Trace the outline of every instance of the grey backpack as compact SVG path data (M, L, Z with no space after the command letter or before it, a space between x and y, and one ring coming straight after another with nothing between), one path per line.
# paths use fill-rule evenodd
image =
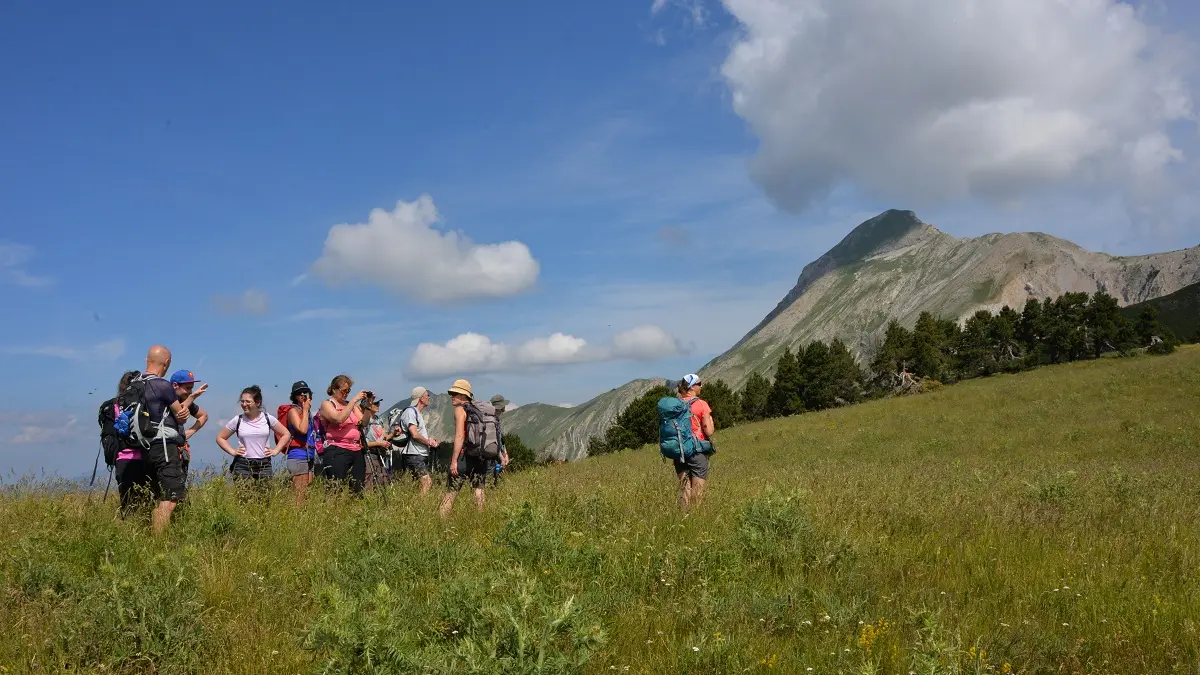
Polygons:
M467 415L464 452L467 456L492 460L499 458L501 445L499 437L499 430L495 408L489 402L477 402L473 401L465 404L464 409Z

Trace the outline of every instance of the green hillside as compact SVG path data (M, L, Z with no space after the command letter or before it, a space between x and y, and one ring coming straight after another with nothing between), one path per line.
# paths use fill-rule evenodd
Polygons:
M465 494L446 524L408 483L359 501L318 491L302 509L285 493L241 498L221 480L196 488L167 536L151 540L142 522L117 520L113 504L18 485L0 493L0 672L268 673L733 673L1194 673L1200 658L1200 452L1200 348L1186 347L1169 356L1097 360L972 380L925 395L879 401L730 429L719 438L708 501L685 518L675 506L672 470L649 448L522 472L491 493L485 514L475 514Z
M1183 340L1191 340L1200 330L1200 283L1195 283L1171 294L1126 307L1122 311L1132 320L1136 320L1146 307L1156 307L1159 311L1158 321Z

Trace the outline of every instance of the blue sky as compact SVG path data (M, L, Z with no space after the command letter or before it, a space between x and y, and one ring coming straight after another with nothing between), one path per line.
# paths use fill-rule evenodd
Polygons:
M810 73L754 54L756 46L779 43L760 0L570 3L534 1L523 3L359 3L353 11L320 3L124 3L119 13L91 4L6 3L0 10L0 83L7 95L0 111L0 306L14 327L0 342L0 466L10 476L34 470L81 474L95 452L93 413L127 367L140 367L149 344L163 343L212 387L200 402L215 418L196 444L200 461L220 461L213 438L217 419L233 415L241 386L260 383L273 410L296 378L320 390L340 371L395 402L416 383L443 390L455 376L443 361L460 357L469 333L475 388L523 402L578 403L637 376L675 376L696 369L742 336L788 291L801 269L861 221L887 207L910 208L953 235L1040 229L1111 253L1138 253L1197 244L1193 201L1177 186L1194 178L1194 117L1138 107L1139 89L1113 103L1090 89L1053 105L1092 120L1078 136L1069 125L1016 161L1000 151L1011 139L933 148L971 162L975 182L914 182L901 166L906 146L852 148L864 126L824 129L829 147L805 133L838 120L886 129L846 98L846 113L796 108ZM1135 27L1171 26L1171 35L1143 38L1179 49L1158 57L1133 54L1097 77L1130 74L1151 88L1176 75L1190 93L1185 54L1196 34L1197 10L1171 2L1140 8ZM1152 139L1160 132L1182 156L1153 180L1099 150L1087 138ZM426 196L438 220L384 219L385 239L367 237L369 215ZM1086 16L1060 17L1064 32L1048 37L1091 62L1092 36ZM835 94L885 88L865 76L880 65L867 59ZM329 255L338 224L352 225L345 252ZM1051 87L1032 81L1021 89L1036 105ZM1140 157L1175 156L1148 140ZM1042 71L1029 63L1004 63L1020 76ZM928 94L928 82L915 72L910 89ZM453 230L474 242L445 243Z

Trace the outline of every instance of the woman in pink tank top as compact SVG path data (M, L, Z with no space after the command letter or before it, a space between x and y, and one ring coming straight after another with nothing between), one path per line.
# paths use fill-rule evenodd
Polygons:
M365 398L366 392L360 391L351 399L347 400L354 382L345 374L334 377L327 391L330 398L321 404L320 413L325 426L323 461L326 471L326 476L334 480L347 482L351 491L357 493L362 492L366 466L361 447L361 435L358 425L362 415L358 404Z

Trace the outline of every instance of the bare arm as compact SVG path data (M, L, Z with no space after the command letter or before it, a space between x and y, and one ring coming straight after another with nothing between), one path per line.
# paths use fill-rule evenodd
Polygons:
M702 425L705 436L711 440L715 432L715 423L714 419L710 413L706 413L702 419Z
M458 462L462 452L465 439L465 432L467 417L467 413L463 406L456 406L454 409L455 433L452 456L450 463L450 471L451 475L457 477L458 473Z
M320 413L323 419L331 424L338 425L344 424L348 418L352 415L355 408L359 402L365 397L364 392L360 391L348 403L340 412L336 410L332 402L328 400L321 403Z
M222 428L218 434L216 440L217 445L225 452L230 455L236 457L245 455L245 448L240 446L234 449L228 441L233 434L233 431L227 428Z
M287 429L280 421L276 420L272 427L272 431L279 436L279 440L273 449L267 452L267 458L282 453L289 444L291 440L291 434Z
M197 432L204 427L208 420L208 416L205 410L199 407L195 418L195 422L190 429L185 430L185 439L189 439Z
M415 424L411 424L408 428L410 439L414 440L428 447L435 447L438 443L433 439L420 435L418 426Z
M306 400L302 409L294 407L289 410L287 420L289 426L294 429L298 435L307 435L311 417L310 412L310 402Z

